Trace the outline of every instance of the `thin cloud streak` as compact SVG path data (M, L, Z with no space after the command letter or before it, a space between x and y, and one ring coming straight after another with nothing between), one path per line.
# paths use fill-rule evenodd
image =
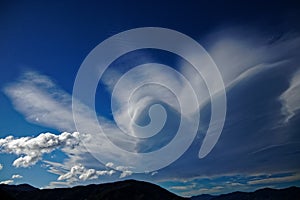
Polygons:
M290 119L291 119L295 116L297 111L299 111L300 107L300 69L293 74L293 75L290 81L290 85L289 87L279 98L282 104L282 112L286 117L284 121L286 123L288 123Z

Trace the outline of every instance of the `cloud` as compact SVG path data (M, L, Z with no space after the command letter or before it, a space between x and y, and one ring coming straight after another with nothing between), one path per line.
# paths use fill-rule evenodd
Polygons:
M125 170L124 172L123 170L120 176L120 178L124 178L133 174L133 172L129 170Z
M59 135L57 135L50 133L43 133L35 137L27 137L15 138L12 136L8 136L4 139L0 139L0 151L6 153L15 154L21 156L13 162L13 166L20 167L28 167L35 164L42 159L43 154L52 152L56 149L61 148L59 149L73 148L79 144L80 140L79 134L78 132L70 133L64 132Z
M8 185L13 183L15 181L11 180L4 180L6 181L1 181L0 184L4 184Z
M198 195L203 194L218 194L222 193L228 189L229 189L228 184L226 184L221 182L217 183L212 181L214 180L211 180L211 183L203 184L200 183L202 182L198 180L199 182L195 181L197 182L190 181L180 182L175 181L171 184L175 184L174 186L168 187L168 189L180 195L185 197L189 197Z
M252 185L265 184L263 185L270 184L287 183L292 182L299 181L300 179L300 174L298 173L294 174L285 176L277 177L270 177L257 180L252 180L248 182L248 184Z
M11 98L14 105L17 110L24 114L27 120L31 122L40 124L48 126L53 126L55 123L55 127L63 128L65 130L74 130L74 123L72 123L72 115L70 111L71 103L68 99L55 85L53 81L46 76L30 71L32 72L26 72L18 82L8 85L4 90L7 95Z
M13 176L12 174L12 179L20 179L24 177L18 174L14 174Z
M296 113L300 108L300 70L297 70L293 75L290 81L290 84L287 90L283 92L279 99L281 101L282 105L282 113L286 116L285 120L286 124L290 119L294 117Z
M84 181L89 180L96 179L100 176L108 175L110 176L114 174L116 172L113 170L102 170L88 169L83 166L84 165L79 164L74 166L70 169L70 171L58 177L59 182L60 181L65 180L73 182L76 181L80 180Z
M111 168L115 165L111 162L109 162L104 166Z
M32 71L30 71L23 74L23 76L17 81L8 85L4 89L4 91L11 100L17 111L21 112L29 122L53 128L62 131L67 131L72 132L77 130L74 122L72 108L72 96L66 92L62 90L48 77ZM108 138L105 136L98 132L99 128L99 120L103 130L105 133L109 133L110 140L121 146L127 147L133 151L136 145L136 140L131 140L123 134L120 131L115 125L101 116L95 121L92 117L94 114L90 108L75 99L73 99L76 105L76 112L80 116L78 120L77 126L84 127L84 133L81 133L82 139L81 137L82 143L77 146L76 149L64 149L64 151L68 156L65 162L69 169L77 163L93 162L95 166L99 166L99 162L93 157L102 158L101 160L117 160L121 157L125 157L125 155L116 154L112 154L111 146L104 142ZM32 162L29 157L19 159L21 163ZM99 145L101 143L102 151L99 151Z
M159 173L156 171L155 171L151 173L151 176L153 176Z
M240 28L220 30L204 39L207 44L206 48L216 63L222 75L229 99L229 106L230 112L227 116L227 124L217 145L207 158L199 160L196 155L205 133L199 131L196 141L187 153L172 166L162 169L159 176L154 177L158 179L177 177L191 177L201 174L210 176L234 173L248 174L268 171L270 173L291 169L299 166L296 153L299 148L298 137L284 130L270 131L281 118L278 114L274 101L266 98L263 94L270 95L275 89L276 101L280 93L281 108L286 119L290 119L295 116L298 109L298 102L299 73L295 73L290 80L288 88L276 88L279 84L273 80L270 90L261 91L268 82L270 77L281 78L280 81L285 81L290 73L290 69L299 63L300 41L299 34L285 34L277 40L269 41L268 36L258 31L253 31ZM60 130L76 131L72 114L71 95L60 89L49 77L41 75L35 72L28 72L19 80L9 85L5 89L6 94L10 97L16 109L27 117L28 121ZM62 150L69 156L64 162L59 164L49 162L49 172L56 174L63 180L90 180L109 170L104 167L114 168L124 163L114 163L122 157L133 166L150 164L128 158L125 153L116 153L102 141L108 139L97 133L99 122L91 120L92 111L89 107L78 101L78 109L81 125L85 126L88 134L92 140L86 140L85 144L79 144L75 149L70 148ZM155 101L151 98L141 98L150 95L145 92L155 92L153 97L165 100L172 109L179 109L171 94L162 89L153 88L142 90L140 94L134 97L126 109L118 109L115 117L126 130L132 130L132 122L127 123L128 109L136 122L145 116L144 108ZM165 73L154 68L149 68L144 71L138 71L135 78L127 80L125 85L129 88L134 86L136 80L153 80L153 77L181 90L180 96L184 99L183 104L188 105L190 97L184 85L175 74ZM103 127L103 132L108 133L111 141L135 153L139 150L141 141L127 137L110 121L101 116L97 116ZM199 100L201 112L208 104L209 95L204 80L185 64L179 63L180 67L179 71L198 89L197 96ZM114 70L104 82L111 92L114 85L120 76L119 70ZM128 104L125 91L121 91L115 95L118 105ZM125 176L135 170L127 167L121 170L121 176ZM107 164L102 166L88 151ZM156 160L162 160L168 155L160 155ZM78 166L78 163L84 163L84 169ZM99 144L103 147L103 151L99 151ZM253 92L251 85L255 87L256 93ZM190 109L189 115L196 110ZM263 85L255 84L259 80ZM291 137L296 142L290 143ZM215 78L211 73L210 79ZM151 145L161 141L154 141ZM20 163L27 163L20 159ZM60 181L56 184L65 184ZM72 169L77 172L71 173Z
M4 169L3 168L3 165L1 163L0 165L0 170Z
M4 91L8 97L10 97L16 109L23 114L24 114L27 120L33 123L46 126L60 130L65 131L74 132L76 129L73 118L72 111L72 98L69 94L57 87L55 83L48 76L42 75L33 71L29 71L24 73L19 80L6 86L4 89ZM86 123L90 126L89 117L89 109L82 104L80 104L80 108L83 112L81 113L83 118L86 118Z

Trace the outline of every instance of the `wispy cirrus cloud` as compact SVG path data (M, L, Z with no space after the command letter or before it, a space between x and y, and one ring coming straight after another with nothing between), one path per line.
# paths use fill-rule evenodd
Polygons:
M7 86L4 91L11 99L16 109L23 114L29 122L46 126L63 131L67 130L72 132L76 130L72 112L72 99L71 95L61 89L48 77L32 71L30 71L23 74L19 80ZM64 150L68 157L65 161L65 165L70 169L73 166L79 163L89 163L89 165L99 166L99 162L87 151L84 145L94 145L94 153L106 154L98 151L97 145L101 143L101 139L105 139L98 136L98 140L92 140L95 142L90 144L87 140L91 139L90 134L97 134L93 131L97 129L99 122L91 121L92 110L78 101L77 112L80 112L81 121L85 127L88 127L89 132L81 135L81 143L78 144L76 148L69 148ZM129 146L135 146L135 141L126 140L126 137L122 137L120 134L116 135L119 130L108 121L100 117L102 127L106 132L110 133L110 138L119 144ZM35 159L26 161L29 157L25 159L20 157L20 159L14 164L20 166L19 161L23 163L22 166L27 166L31 163L35 163L40 158L39 156ZM14 138L6 138L5 142L9 142L7 141ZM111 153L111 151L107 146L107 151ZM12 149L8 150L6 151L13 151ZM120 155L114 155L117 157Z
M300 174L298 173L293 173L295 174L284 175L286 176L272 177L268 177L255 180L248 181L247 183L251 185L262 185L273 184L284 183L288 183L298 181L300 181Z
M297 70L292 76L289 87L279 98L282 104L282 113L286 116L285 120L286 124L290 119L294 117L297 111L299 111L300 107L300 70Z

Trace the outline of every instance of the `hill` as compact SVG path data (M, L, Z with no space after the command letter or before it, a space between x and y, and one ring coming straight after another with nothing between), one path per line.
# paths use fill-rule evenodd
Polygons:
M184 198L176 195L154 184L146 182L133 180L126 180L124 181L95 185L95 184L84 186L78 186L71 188L40 189L35 188L27 184L17 185L0 185L0 194L1 200L189 200L187 199L194 200L296 200L300 199L300 188L296 187L292 187L284 189L273 189L267 188L258 190L254 192L235 192L216 196L205 194L188 198Z

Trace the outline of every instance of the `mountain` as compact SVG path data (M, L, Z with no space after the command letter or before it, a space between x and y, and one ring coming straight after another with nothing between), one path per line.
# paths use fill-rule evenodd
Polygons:
M24 186L20 185L19 186L7 185L0 185L0 194L1 200L14 200L12 199L21 200L77 200L142 200L183 200L187 198L180 197L156 185L149 183L140 181L130 180L125 181L96 185L78 186L71 188L44 189L40 190L32 187L31 186L24 190Z
M191 197L191 200L210 200L214 198L215 196L207 194L202 194L200 195Z
M26 184L18 185L0 185L0 196L1 200L189 200L187 199L194 200L297 200L300 196L300 188L296 187L292 187L284 189L273 189L267 188L258 190L254 192L235 192L216 196L205 194L188 198L184 198L176 195L154 184L141 181L131 180L122 181L113 183L108 183L97 185L94 184L85 186L77 186L72 188L38 189Z
M235 192L227 194L220 195L218 196L206 195L201 195L192 197L191 200L296 200L300 198L300 188L296 187L289 187L291 188L279 189L274 189L266 188L258 190L254 192Z

